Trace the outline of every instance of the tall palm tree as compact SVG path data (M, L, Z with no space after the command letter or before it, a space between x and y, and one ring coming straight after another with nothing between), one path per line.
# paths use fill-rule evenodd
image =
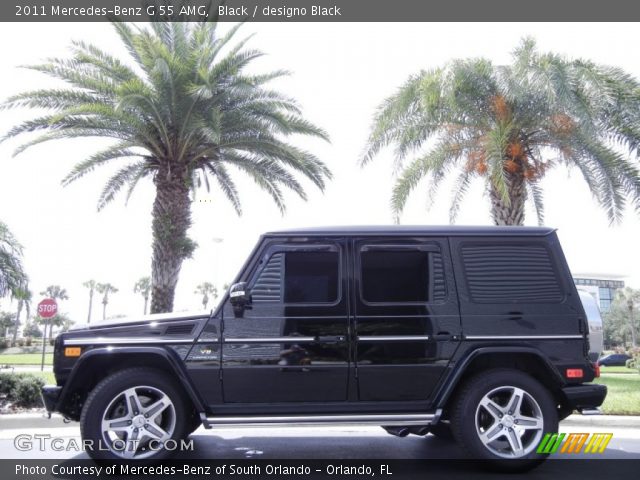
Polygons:
M48 285L45 290L40 292L40 295L57 300L68 300L69 297L65 289L57 285ZM51 338L52 330L53 326L59 326L58 323L60 323L55 316L48 320L46 319L39 320L44 324L43 331L44 337L46 340L46 335L47 323L49 326L49 338Z
M13 294L13 298L17 300L17 308L15 318L14 328L13 333L13 344L15 345L17 339L17 335L20 327L21 321L21 315L23 310L25 310L27 319L29 318L31 307L32 293L29 289L28 285L25 283Z
M0 298L8 294L15 294L27 282L27 277L22 264L22 259L23 251L22 247L12 234L5 223L0 220Z
M495 65L485 59L454 60L445 66L411 76L403 86L380 106L376 114L362 164L368 163L384 146L395 145L395 169L400 173L392 192L392 207L395 215L402 211L409 195L425 177L430 179L430 200L445 177L455 171L456 177L450 212L451 222L455 221L460 204L472 180L478 178L484 182L490 199L493 222L498 225L523 225L526 199L532 199L540 223L544 221L543 199L540 181L550 169L562 165L578 169L598 203L603 207L611 221L619 220L627 202L640 209L640 177L637 166L623 152L638 156L640 144L640 83L621 69L599 65L583 59L575 60L551 53L539 53L532 39L527 39L513 52L513 62L508 65Z
M151 277L146 276L139 279L134 286L134 293L140 293L144 300L144 315L148 314L147 313L148 307L148 302L151 291Z
M57 300L68 300L69 298L66 290L58 285L48 285L45 290L40 292L40 295Z
M118 289L110 283L98 283L96 286L96 290L103 295L102 303L103 307L103 320L106 320L106 309L109 302L109 295L112 293L117 293Z
M331 174L327 167L313 155L284 141L294 133L327 139L326 133L302 117L300 108L293 99L266 86L269 81L287 74L284 70L262 74L246 72L246 67L262 54L258 51L243 48L247 39L231 44L239 25L220 35L215 22L154 22L150 28L115 22L114 27L129 56L124 62L95 46L80 41L73 43L73 56L68 59L56 59L30 68L66 82L70 88L37 90L15 95L4 103L4 108L21 107L45 109L51 112L13 127L3 139L27 132L45 132L17 149L16 154L36 144L61 138L103 137L115 140L114 144L79 163L62 182L67 185L102 165L119 160L123 166L107 182L98 200L98 209L103 208L123 188L128 197L141 179L150 178L154 183L156 195L152 211L152 313L171 311L181 265L197 246L188 236L191 219L190 191L214 181L240 215L241 209L239 194L232 173L245 173L271 196L281 211L285 210L283 189L289 189L305 200L306 192L293 173L298 172L322 190Z
M210 299L209 295L212 295L215 300L218 295L217 289L212 283L208 282L203 282L197 286L194 293L198 295L202 295L202 299L203 309L206 310Z
M82 284L84 287L89 289L89 303L88 310L87 323L89 324L91 320L92 312L93 297L96 290L96 288L98 284L99 283L92 279L87 281Z

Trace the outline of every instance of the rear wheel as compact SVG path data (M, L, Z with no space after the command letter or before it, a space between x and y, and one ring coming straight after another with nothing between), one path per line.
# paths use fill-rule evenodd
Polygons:
M171 380L157 370L146 368L133 368L120 371L104 379L90 393L84 405L80 421L81 434L84 441L89 441L91 446L86 452L93 458L111 460L118 459L151 460L167 458L172 452L165 447L179 444L180 439L187 438L189 425L186 406L180 391Z
M546 455L538 454L536 450L545 433L556 433L558 429L558 414L552 397L546 388L533 378L520 371L508 369L495 369L480 373L466 382L457 396L452 410L451 421L452 431L456 440L470 453L473 458L487 460L490 465L509 470L526 470L534 467L545 459Z

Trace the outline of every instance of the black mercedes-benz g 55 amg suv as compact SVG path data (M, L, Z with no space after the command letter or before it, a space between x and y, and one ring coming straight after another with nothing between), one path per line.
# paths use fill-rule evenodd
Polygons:
M163 442L185 438L199 426L358 424L384 426L390 434L451 435L475 458L494 460L517 459L532 467L545 457L536 451L544 434L558 431L558 422L572 412L597 413L606 395L606 387L590 383L598 372L589 359L588 323L554 229L546 228L506 227L391 227L316 228L274 232L263 235L227 294L212 313L157 315L124 323L99 323L59 335L55 344L54 369L57 385L42 388L46 408L80 422L83 439L93 458L155 459L170 454Z

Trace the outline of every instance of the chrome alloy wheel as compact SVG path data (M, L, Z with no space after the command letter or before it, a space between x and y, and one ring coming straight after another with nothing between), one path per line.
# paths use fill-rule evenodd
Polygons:
M521 388L510 386L501 386L492 390L483 396L476 409L475 418L476 431L480 440L490 452L503 458L521 458L532 452L538 445L544 432L544 419L540 406L533 396Z
M102 437L106 447L115 455L122 458L131 459L140 459L150 457L163 447L164 443L172 437L176 426L176 410L174 404L166 394L157 388L148 386L136 386L123 391L115 396L104 411L101 425Z

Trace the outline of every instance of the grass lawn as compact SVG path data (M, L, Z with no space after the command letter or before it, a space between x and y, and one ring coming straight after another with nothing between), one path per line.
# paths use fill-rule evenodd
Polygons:
M608 388L608 394L602 407L603 413L607 414L624 415L640 415L640 374L630 375L608 374L605 373L593 383L605 384Z
M0 354L0 365L40 365L42 356L41 353L30 353L26 354ZM45 354L45 365L52 365L53 354Z

